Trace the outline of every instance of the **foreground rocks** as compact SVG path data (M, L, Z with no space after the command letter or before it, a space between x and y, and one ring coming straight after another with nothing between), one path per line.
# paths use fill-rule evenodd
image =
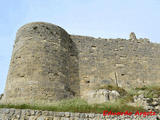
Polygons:
M98 90L92 90L88 92L88 101L87 99L88 103L94 104L92 103L103 103L109 101L114 101L120 97L120 94L115 90L108 90L104 89L100 89Z
M92 90L88 92L88 98L87 100L89 104L101 103L108 102L114 102L121 97L119 92L115 90L100 89L98 90ZM152 111L158 112L156 113L160 112L160 97L156 98L148 98L146 97L142 94L138 95L136 95L133 97L133 101L132 103L128 103L129 105L136 106L142 106L145 110L149 111L153 110Z
M134 96L134 103L135 103L144 107L144 109L149 110L155 111L156 112L160 112L160 97L156 98L147 98L142 94L141 94L137 96Z
M61 112L43 111L37 110L21 109L23 110L17 109L10 109L2 108L4 109L0 109L0 120L103 120L111 120L109 119L116 120L135 120L139 119L154 120L158 120L160 118L160 114L159 114L152 116L146 116L146 117L138 115L132 114L131 116L127 115L123 115L119 116L116 115L108 116L109 115L103 116L103 114L87 113L79 113L65 112Z

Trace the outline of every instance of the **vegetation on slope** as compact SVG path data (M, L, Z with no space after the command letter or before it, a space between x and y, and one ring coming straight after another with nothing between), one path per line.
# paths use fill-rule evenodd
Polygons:
M78 98L74 98L76 99L65 100L58 102L57 103L53 105L37 104L21 104L17 105L7 104L8 105L2 104L1 103L0 108L9 108L26 109L42 110L46 110L60 112L69 112L92 113L103 113L104 110L106 110L114 112L124 112L128 111L133 113L137 111L146 111L143 108L139 107L135 107L124 104L123 104L118 101L114 103L107 102L102 104L95 104L91 105L89 104L85 101Z
M137 110L140 111L144 112L145 110L141 107L126 105L130 102L133 102L133 96L141 94L144 94L145 97L153 98L156 97L160 97L160 87L156 86L147 86L139 88L132 89L128 91L127 91L122 88L114 86L109 85L107 86L102 86L98 89L116 90L120 93L121 97L118 100L113 103L114 102L108 102L101 104L89 104L85 101L79 98L70 99L52 103L50 104L42 103L24 104L14 104L16 105L10 104L0 104L0 108L10 108L25 109L44 110L54 111L59 112L72 112L98 113L103 113L104 110L106 110L114 112L123 112L128 111L133 113L137 111Z

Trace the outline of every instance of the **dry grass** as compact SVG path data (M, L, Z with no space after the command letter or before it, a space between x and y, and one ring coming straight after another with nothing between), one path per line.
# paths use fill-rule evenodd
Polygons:
M137 91L142 91L142 93L143 93L145 97L150 98L156 98L160 97L160 86L159 86L153 85L155 86L146 86L139 88L134 89Z
M140 88L131 89L128 91L127 91L122 88L116 86L108 85L106 86L102 86L97 89L100 89L115 90L119 92L121 96L118 100L113 103L114 102L108 102L101 104L89 104L85 101L79 98L70 99L66 100L61 100L63 101L49 103L45 102L33 102L26 104L0 104L0 108L10 108L25 109L44 110L54 111L61 112L71 112L96 113L103 113L104 109L105 110L116 112L123 112L128 111L133 113L137 111L137 110L140 111L144 112L145 110L141 107L137 107L129 105L126 105L130 102L133 102L133 96L140 94L137 92L140 91L145 95L145 97L153 98L154 97L159 97L160 95L160 87L158 86L147 86Z
M85 101L81 99L77 98L73 99L67 100L65 100L52 104L54 105L36 104L19 104L15 105L11 104L2 104L1 103L0 108L9 108L26 109L43 110L53 111L60 112L72 112L89 113L103 113L104 109L105 110L116 112L123 112L128 111L133 113L137 111L137 110L142 111L146 111L143 108L139 107L135 107L127 105L123 103L123 104L117 101L118 102L111 103L109 102L101 104L93 104L91 105L89 104Z

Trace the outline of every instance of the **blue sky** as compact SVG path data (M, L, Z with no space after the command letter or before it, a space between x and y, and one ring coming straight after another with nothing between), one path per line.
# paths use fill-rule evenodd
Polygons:
M12 51L13 46L17 29L23 25L29 22L40 21L49 22L60 26L65 29L68 33L73 34L85 35L90 36L106 38L128 38L130 32L135 32L138 38L140 37L144 38L149 38L153 42L160 43L160 0L3 0L0 4L0 65L0 93L2 93L4 89Z

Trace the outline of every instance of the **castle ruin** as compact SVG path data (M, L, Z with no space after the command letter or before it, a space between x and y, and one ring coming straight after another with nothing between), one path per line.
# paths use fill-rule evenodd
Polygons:
M75 97L87 98L87 92L97 87L102 85L106 85L110 84L127 89L136 87L140 87L145 85L160 84L160 44L155 43L151 43L148 39L144 38L137 39L134 33L130 33L130 39L106 39L83 36L72 35L68 34L65 30L58 26L49 23L39 22L33 22L25 25L20 28L17 33L12 55L3 100L13 103L16 101L28 101L32 100L36 101L38 100L51 101L58 100Z

